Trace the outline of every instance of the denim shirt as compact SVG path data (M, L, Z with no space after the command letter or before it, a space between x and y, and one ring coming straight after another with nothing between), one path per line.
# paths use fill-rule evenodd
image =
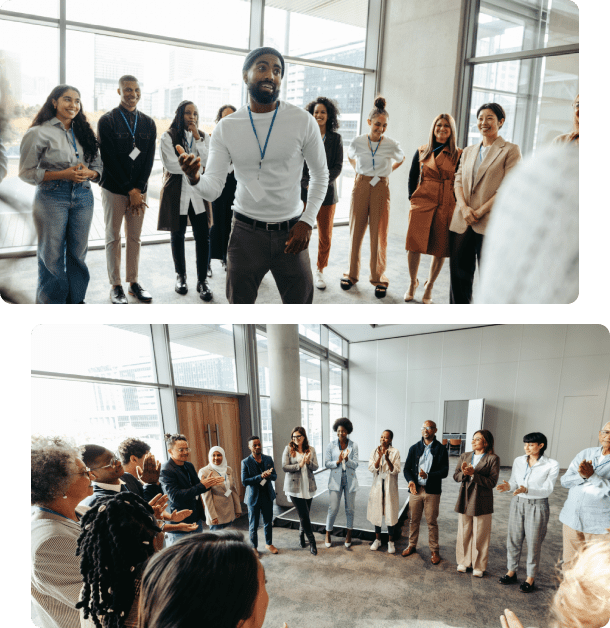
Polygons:
M341 451L338 439L335 439L330 442L325 451L325 467L330 469L328 491L341 491L341 482L343 470L341 465L336 465ZM357 490L358 484L356 473L358 466L358 445L349 439L347 448L350 452L346 461L346 474L348 485L348 492L353 492Z
M568 497L559 516L560 521L574 530L591 534L605 534L610 526L610 460L606 458L605 464L600 465L589 479L584 479L578 472L579 465L584 460L589 460L595 463L602 451L602 447L593 447L581 451L572 461L567 471L561 479L562 486L569 489Z

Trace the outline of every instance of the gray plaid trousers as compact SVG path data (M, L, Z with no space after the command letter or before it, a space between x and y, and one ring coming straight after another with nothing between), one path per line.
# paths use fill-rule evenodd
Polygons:
M548 498L532 499L521 498L518 496L513 498L511 502L508 526L507 549L507 566L509 571L517 571L521 554L524 539L527 539L527 576L535 578L538 571L541 547L546 534L549 517Z

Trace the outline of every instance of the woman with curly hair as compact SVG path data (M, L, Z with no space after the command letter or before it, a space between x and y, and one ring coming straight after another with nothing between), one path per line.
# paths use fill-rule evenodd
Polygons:
M350 213L350 236L349 271L344 274L340 284L343 290L348 290L359 280L361 247L368 226L370 230L370 283L375 286L375 298L385 298L389 281L385 274L390 204L389 175L404 162L405 156L397 141L384 135L388 125L389 115L386 109L386 99L377 97L367 119L369 133L354 138L348 150L348 158L356 174L351 200Z
M82 110L80 93L74 86L58 85L50 94L22 139L20 151L19 178L37 187L33 207L33 216L38 238L38 283L36 297L36 303L83 303L90 277L85 261L94 203L90 180L99 180L102 172L102 164L95 135Z
M334 217L338 195L336 181L341 172L343 163L343 150L342 137L337 131L339 127L339 109L336 101L325 97L319 97L306 105L305 109L313 116L319 127L324 144L329 174L329 183L328 190L317 216L318 238L318 246L317 269L315 274L314 283L318 289L325 289L326 285L323 276L323 270L328 264ZM303 174L301 182L301 199L306 205L309 182L309 170L306 162L304 163Z
M100 502L84 515L81 526L82 530L78 542L77 554L80 558L80 569L84 583L80 600L75 607L81 610L81 628L137 628L140 581L146 563L155 551L162 549L164 536L156 521L153 509L144 499L133 493L125 492Z
M351 545L355 504L355 493L358 488L358 483L356 473L358 466L358 445L347 437L353 430L353 426L349 418L338 418L333 425L333 430L337 435L337 439L330 442L325 451L325 467L330 469L328 489L329 493L329 505L326 523L326 536L325 543L326 547L331 547L331 534L340 504L341 494L344 494L347 530L345 544L348 549Z
M43 628L69 628L79 625L79 613L75 608L83 584L78 560L76 556L77 544L81 529L76 508L81 501L93 493L89 472L81 459L80 449L60 438L35 435L31 440L31 502L32 506L31 533L31 594L33 607Z
M176 275L175 291L182 296L188 292L186 280L185 241L186 228L189 221L192 227L196 245L197 291L202 300L208 302L214 297L207 283L207 277L209 250L209 229L213 223L211 204L193 191L179 164L176 146L180 146L201 159L201 172L204 171L209 149L209 136L198 128L199 116L198 108L193 102L186 100L180 103L176 110L174 118L167 132L162 135L160 145L161 160L164 168L163 183L159 201L158 230L171 231L171 247Z

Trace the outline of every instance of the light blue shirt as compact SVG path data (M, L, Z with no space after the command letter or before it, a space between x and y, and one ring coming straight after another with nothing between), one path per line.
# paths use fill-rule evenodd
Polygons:
M610 455L601 460L602 447L593 447L581 451L572 461L567 471L561 479L562 486L569 489L568 497L559 516L560 521L574 530L591 534L606 534L610 524ZM578 472L579 465L584 460L592 461L595 468L593 475L585 480Z
M424 451L422 455L419 460L419 469L424 471L427 475L429 472L433 461L433 457L431 453L431 447L432 443L425 446ZM426 480L418 475L418 483L425 486L427 481L427 477Z
M343 471L342 464L336 465L341 451L338 439L335 439L330 442L325 451L325 467L330 469L328 491L340 491L342 475ZM345 462L346 469L345 469L348 485L348 492L353 492L357 490L358 484L356 473L358 466L358 445L349 439L347 447L349 451L348 459Z

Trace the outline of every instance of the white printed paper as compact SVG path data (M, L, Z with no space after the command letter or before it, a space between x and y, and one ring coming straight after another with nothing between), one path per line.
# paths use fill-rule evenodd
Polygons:
M260 486L264 486L265 485L267 481L266 479L262 479L260 483Z
M137 158L141 151L136 147L134 147L134 148L129 155L132 160L134 160Z

